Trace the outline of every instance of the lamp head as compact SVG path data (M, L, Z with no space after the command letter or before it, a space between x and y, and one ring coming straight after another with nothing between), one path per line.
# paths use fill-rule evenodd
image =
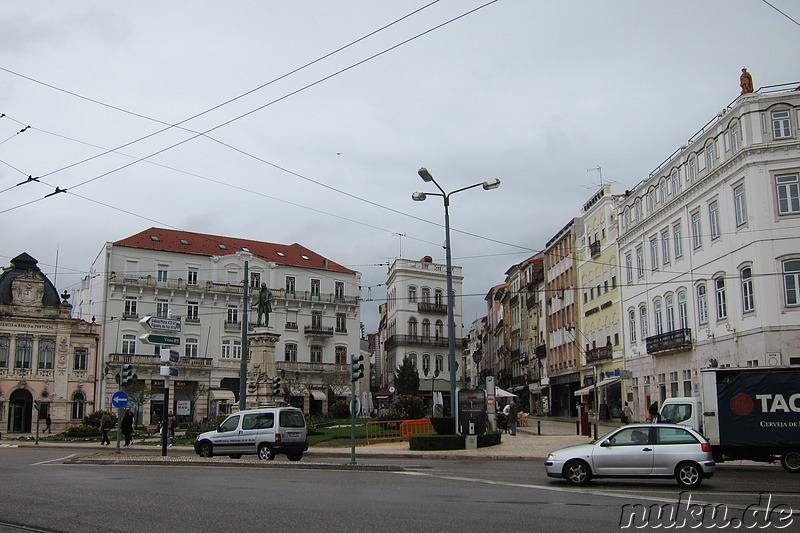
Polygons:
M418 174L425 182L429 182L433 181L433 177L425 167L423 167L418 170Z
M426 193L422 192L416 192L412 194L412 199L415 201L422 201L426 200Z
M495 189L499 187L501 182L498 178L495 178L490 180L483 182L482 186L484 190L490 190Z

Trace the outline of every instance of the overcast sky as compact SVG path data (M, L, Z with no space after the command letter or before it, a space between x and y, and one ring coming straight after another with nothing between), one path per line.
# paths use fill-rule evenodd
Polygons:
M369 332L377 328L377 304L384 300L387 263L397 257L445 259L442 199L412 202L413 191L435 192L416 175L422 165L449 191L497 177L503 182L499 190L467 190L452 197L453 261L464 268L464 324L486 313L483 297L491 286L504 282L504 271L541 249L595 191L601 178L618 193L634 186L739 94L738 74L747 66L757 87L800 80L800 25L800 4L795 0L604 0L496 0L228 1L141 2L3 0L0 8L0 193L0 265L25 251L34 257L60 291L74 291L104 244L156 226L280 243L298 243L362 273L362 318ZM337 49L388 26L342 51ZM40 181L16 186L31 175Z

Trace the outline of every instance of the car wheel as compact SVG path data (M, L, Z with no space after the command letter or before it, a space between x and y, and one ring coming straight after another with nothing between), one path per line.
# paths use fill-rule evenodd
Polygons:
M697 463L689 462L680 463L676 468L675 473L676 482L683 487L692 488L699 486L702 482L703 478L703 472L701 468Z
M231 454L228 456L232 459L240 459L242 456L242 454Z
M563 473L563 476L570 484L578 486L586 485L591 480L591 470L589 466L586 462L579 460L572 460L565 465Z
M297 461L301 460L303 456L303 452L296 452L292 453L287 453L287 458L291 461Z
M259 448L258 453L258 457L262 460L273 460L275 456L274 452L271 447L267 444L262 444Z
M791 473L800 473L800 450L787 450L781 457L781 464L785 471Z
M199 451L199 455L202 457L213 457L213 448L210 442L204 442L200 444Z

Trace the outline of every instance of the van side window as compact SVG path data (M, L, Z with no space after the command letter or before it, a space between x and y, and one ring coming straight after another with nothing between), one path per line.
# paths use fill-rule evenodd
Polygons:
M274 413L263 413L256 415L258 420L257 427L260 429L271 429L274 425Z
M305 427L305 421L303 416L301 412L292 410L287 410L285 411L280 411L279 416L280 426L286 428L300 428Z
M239 415L233 415L228 418L221 424L219 428L219 432L233 431L237 429L239 421Z

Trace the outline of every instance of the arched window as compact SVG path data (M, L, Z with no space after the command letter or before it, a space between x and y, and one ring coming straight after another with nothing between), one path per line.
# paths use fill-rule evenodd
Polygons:
M413 336L417 336L418 334L417 327L418 323L416 318L415 317L411 317L408 322L408 329L409 335Z
M409 303L416 303L417 299L417 288L414 286L410 286L408 290L408 295Z
M441 320L437 320L435 324L435 335L437 339L443 337L443 323Z
M752 270L750 266L746 266L740 270L741 287L742 291L743 311L745 313L749 313L755 310L752 276Z
M724 276L719 276L714 280L717 312L717 319L722 320L727 318L727 301Z
M422 336L428 338L430 337L431 333L431 325L429 319L425 318L422 322Z
M794 307L800 305L800 259L790 259L782 262L785 302L785 306Z
M628 313L629 323L630 337L630 341L632 344L636 342L636 318L634 309L630 309Z
M415 368L416 369L418 370L418 357L416 353L411 353L413 354L409 354L408 356Z
M639 307L640 321L640 327L641 331L642 339L646 339L648 336L648 326L646 306L643 304Z
M443 293L441 289L436 289L434 295L434 303L437 305L442 305L443 303L443 299L442 297Z
M702 325L708 323L708 307L706 286L705 282L701 282L696 286L698 317L698 323Z
M426 376L430 371L430 354L423 354L422 358L423 360L423 372Z
M443 361L444 359L442 355L438 354L437 354L435 358L435 365L436 363L435 371L440 373L444 370L443 365Z
M674 299L674 296L670 294L665 297L666 324L667 331L674 331L675 329Z
M686 291L679 291L677 295L678 299L678 311L679 321L681 329L688 329L687 302Z
M82 420L85 415L86 405L85 394L79 391L74 393L72 397L72 405L71 420Z
M422 289L422 302L425 303L430 303L430 289L426 287Z
M654 300L653 304L654 310L654 320L655 334L658 335L663 333L662 310L662 302L660 298Z

